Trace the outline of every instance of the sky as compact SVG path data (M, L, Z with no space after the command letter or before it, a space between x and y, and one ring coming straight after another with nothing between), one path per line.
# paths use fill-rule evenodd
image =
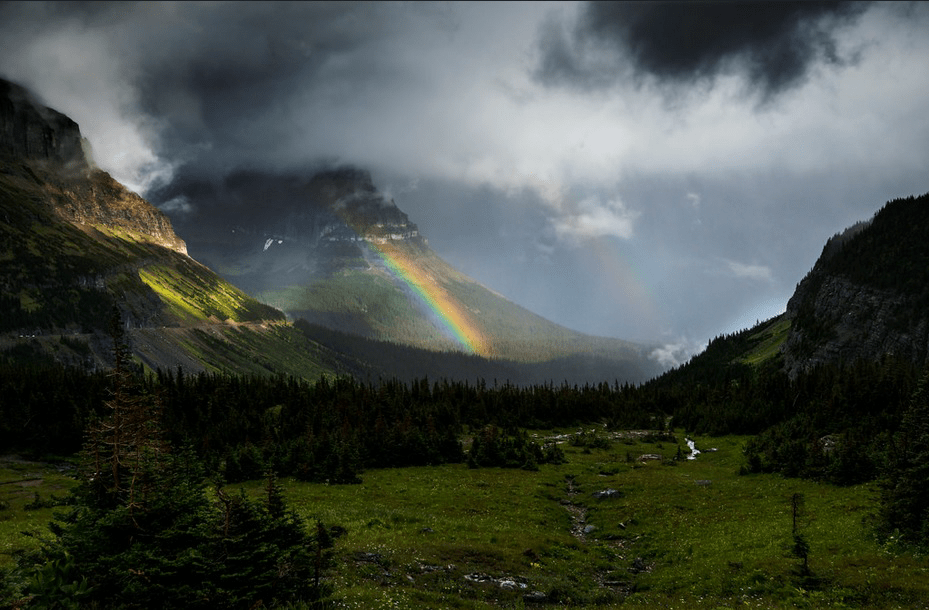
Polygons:
M887 200L929 192L929 3L728 2L724 3L64 3L0 3L0 75L34 90L43 102L77 120L99 166L176 218L197 205L195 196L158 197L183 177L217 181L240 169L298 176L323 166L351 165L371 170L375 183L405 211L440 256L483 284L542 316L582 332L662 344L658 354L668 365L681 362L715 336L745 328L780 312L830 236L874 214Z

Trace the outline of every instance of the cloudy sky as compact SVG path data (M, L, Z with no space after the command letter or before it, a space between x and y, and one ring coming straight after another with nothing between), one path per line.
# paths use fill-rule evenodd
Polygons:
M446 260L494 290L564 326L595 334L659 342L687 350L782 311L796 284L813 264L827 238L873 213L887 200L929 190L929 5L919 3L461 3L189 3L20 3L0 4L0 75L31 88L49 105L75 118L91 142L98 165L175 215L196 202L156 197L179 176L219 179L240 168L296 174L327 164L350 164L370 169L378 187L388 192Z

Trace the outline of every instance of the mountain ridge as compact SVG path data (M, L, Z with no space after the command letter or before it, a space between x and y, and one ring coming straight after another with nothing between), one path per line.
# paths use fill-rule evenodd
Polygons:
M929 362L929 242L923 238L929 225L929 198L928 194L890 200L869 219L856 223L828 240L810 271L800 280L783 313L749 328L713 339L705 350L666 375L690 379L730 365L772 366L787 373L793 379L820 366L847 366L863 360L878 361L890 357L920 367Z

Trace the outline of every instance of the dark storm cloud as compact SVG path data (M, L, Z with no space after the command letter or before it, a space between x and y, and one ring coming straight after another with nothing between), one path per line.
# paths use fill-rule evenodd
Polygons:
M174 153L183 155L186 148L206 145L221 156L231 154L242 157L258 152L289 147L300 128L294 119L304 112L303 104L360 93L378 74L377 61L364 51L377 44L386 30L385 17L376 4L328 4L280 3L270 10L260 4L237 4L207 11L183 10L182 19L173 37L162 32L147 43L143 51L137 76L143 112L160 117L168 127L162 134L162 145ZM233 148L245 154L235 155Z
M441 7L351 2L317 3L19 3L0 6L0 51L9 56L1 61L22 80L31 80L42 89L51 79L39 77L36 68L55 72L57 82L86 76L124 91L111 97L111 114L140 125L151 153L174 166L193 162L211 173L244 164L281 165L295 159L298 164L337 149L338 130L325 111L376 97L393 86L402 86L404 78L392 63L397 40L405 40L410 23L427 24L440 31L455 28ZM358 141L350 123L341 128L343 138ZM68 48L69 57L56 52L57 47Z
M835 37L836 30L855 21L867 9L867 3L818 2L590 2L581 12L573 32L567 35L551 20L543 31L541 40L542 54L536 77L546 84L566 84L588 89L606 88L631 76L640 84L645 77L654 77L660 84L672 86L711 82L721 74L739 73L747 79L749 86L765 100L802 83L817 63L841 65L854 59L840 56Z

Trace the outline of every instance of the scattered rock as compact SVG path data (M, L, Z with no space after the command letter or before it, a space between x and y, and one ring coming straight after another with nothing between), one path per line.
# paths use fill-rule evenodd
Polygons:
M711 485L712 481L710 480L695 480L695 484L699 486L707 486Z
M838 439L837 435L827 435L819 438L819 445L822 453L828 455L834 452Z
M596 526L592 525L587 525L583 528L583 532L585 535L591 533L597 529Z
M491 576L481 573L472 573L470 574L465 574L464 579L470 582L483 583L489 582L493 580Z
M372 552L357 551L353 555L353 557L356 561L372 563L380 563L383 558L380 553Z
M495 578L483 573L472 573L464 575L464 579L470 582L485 584L495 584L503 589L509 590L524 589L528 588L527 584L512 577L505 576L500 578Z
M533 592L526 593L523 597L523 601L526 603L530 603L543 604L548 602L548 596L544 593L540 591L531 591Z
M622 496L622 492L615 489L610 488L593 493L593 496L598 499L618 498Z
M648 460L662 461L664 457L660 454L643 454L638 457L639 461L650 461Z
M507 590L526 589L529 585L510 579L502 579L497 581L500 587Z

